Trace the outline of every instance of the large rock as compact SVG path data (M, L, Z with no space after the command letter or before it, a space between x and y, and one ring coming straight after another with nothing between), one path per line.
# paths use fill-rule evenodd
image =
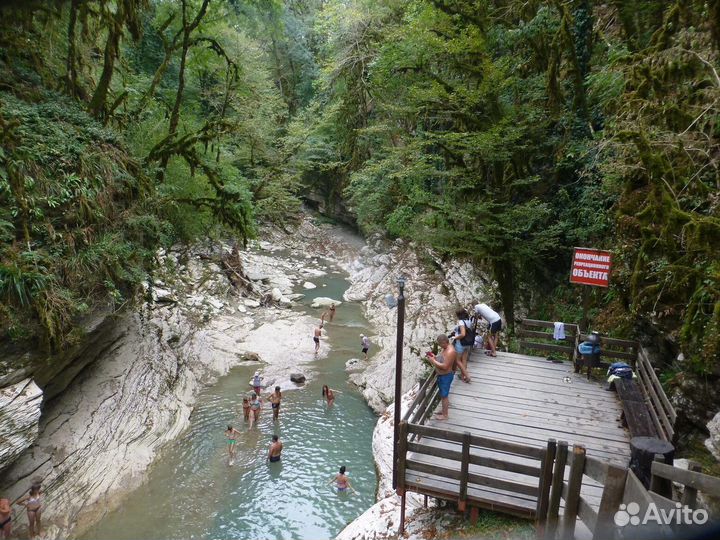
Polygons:
M705 445L717 460L720 461L720 412L719 412L706 424L710 437L705 441Z
M0 389L0 469L8 467L20 456L23 451L34 443L38 435L38 423L41 415L42 391L32 379L26 379L15 384Z
M295 383L303 383L307 380L306 379L305 375L301 373L292 373L290 376L290 380Z
M311 307L313 308L328 307L333 304L337 307L342 304L342 302L328 297L318 297L313 300Z
M316 285L314 283L307 281L306 280L303 284L303 288L308 290L317 288L316 287Z

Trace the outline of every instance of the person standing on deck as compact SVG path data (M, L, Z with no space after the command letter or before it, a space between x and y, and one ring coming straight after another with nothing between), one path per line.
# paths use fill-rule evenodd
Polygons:
M488 338L488 342L490 349L489 355L495 357L499 332L502 328L502 323L500 315L484 303L478 303L474 308L475 313L487 321L489 325L490 334Z
M465 309L459 309L456 313L458 319L456 329L452 339L454 348L457 354L457 360L456 365L460 370L462 380L467 383L472 382L467 372L467 361L471 347L474 341L474 329L473 322Z
M282 443L277 435L272 435L272 441L269 448L267 459L270 463L279 462L281 458L281 454L283 447Z
M437 357L433 352L428 352L426 356L435 369L437 376L437 381L439 393L441 400L441 413L433 417L438 420L447 420L449 416L449 392L454 376L454 366L457 356L455 350L448 337L441 333L436 340L441 350Z

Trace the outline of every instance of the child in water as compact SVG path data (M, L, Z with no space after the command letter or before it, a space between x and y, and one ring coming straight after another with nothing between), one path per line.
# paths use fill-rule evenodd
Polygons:
M250 404L249 400L247 396L244 396L243 399L242 403L244 419L246 421L248 421L250 416Z

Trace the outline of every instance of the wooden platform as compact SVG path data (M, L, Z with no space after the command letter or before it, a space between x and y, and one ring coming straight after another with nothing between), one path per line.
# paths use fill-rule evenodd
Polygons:
M495 359L478 352L471 353L468 369L473 382L466 384L456 377L450 391L450 417L448 421L428 420L425 426L533 447L544 451L550 438L569 443L572 454L572 444L583 444L587 450L587 455L626 466L629 460L629 435L620 423L621 406L614 392L605 391L603 384L574 373L571 362L556 363L539 357L499 352ZM473 442L469 472L477 478L467 486L467 500L470 505L535 519L542 454L533 457L475 446ZM447 458L409 451L407 460L423 464L405 472L406 489L456 501L461 482L446 474L432 474L432 467L458 470L459 462L451 457L461 451L461 443L422 435L415 443L447 450ZM583 477L582 497L596 510L599 505L603 487L588 477Z

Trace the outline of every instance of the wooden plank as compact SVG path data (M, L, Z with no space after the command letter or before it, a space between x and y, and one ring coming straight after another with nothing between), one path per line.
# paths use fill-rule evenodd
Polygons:
M544 532L546 524L553 470L553 466L555 459L557 444L556 439L549 439L542 458L541 473L539 485L539 491L536 510L537 520L536 526L538 539L544 537Z
M456 480L460 480L461 472L458 470L454 470L417 461L413 459L406 459L406 470L416 471L438 476L449 478Z
M622 351L615 351L611 350L603 349L601 355L602 358L609 358L636 361L636 353L630 353Z
M563 489L563 497L565 501L562 523L560 534L560 538L564 540L572 540L574 536L575 527L578 515L578 509L582 484L586 453L585 447L581 445L574 445L573 450L568 482L566 486L567 489Z
M414 414L409 418L409 423L418 423L419 419L421 419L432 402L435 393L437 389L437 385L436 383L437 377L431 377L432 385L428 387L423 398L419 402L416 407Z
M617 511L622 500L626 481L627 469L610 464L608 467L607 476L600 505L597 514L597 520L595 528L591 529L593 532L593 540L603 540L611 537L614 524L614 515Z
M529 341L529 340L519 339L519 346L534 350L546 351L555 352L559 352L565 354L572 351L572 347L564 345L549 344Z
M581 496L578 501L578 516L582 522L590 531L594 531L596 527L598 518L598 514L586 500Z
M403 421L407 421L410 415L418 404L419 400L425 397L425 395L433 379L436 379L436 373L434 372L427 377L426 377L419 389L417 394L405 413L402 418Z
M637 341L601 336L600 335L601 345L608 345L617 346L629 349L633 349L637 350L639 345ZM589 338L589 334L581 333L579 338L582 340L586 340Z
M650 362L644 349L641 349L639 357L642 359L642 363L647 370L651 383L656 389L662 402L662 406L664 407L666 413L673 424L676 420L677 416L676 412L666 395L658 378Z
M462 457L461 451L452 450L424 444L412 443L408 443L407 447L409 451L415 454L421 454L426 456L443 458L455 461L461 461ZM417 459L417 455L413 457Z
M469 479L470 449L470 444L471 434L467 431L463 433L461 464L461 472L459 496L458 509L461 511L465 511L465 507L467 499L467 486Z
M520 328L517 333L518 336L525 337L541 339L546 339L553 342L557 344L563 344L560 342L565 342L565 346L571 349L574 345L574 338L566 335L566 338L560 339L555 339L552 332L545 332L541 331L531 330Z
M651 382L647 387L650 393L650 398L656 413L662 425L662 429L659 434L663 435L666 440L672 440L673 434L674 432L672 424L668 418L666 413L661 403L661 399L656 390ZM664 397L664 392L660 388L660 392ZM647 372L648 370L646 365L643 369Z
M550 496L548 506L548 511L545 528L544 535L546 539L553 539L556 533L558 522L560 503L567 459L568 451L568 446L566 441L559 441L557 444L557 449L553 472Z
M585 463L584 474L596 481L602 484L604 484L607 478L608 463L600 460L591 456L585 456Z
M521 326L530 326L552 328L554 329L554 322L530 319L522 319L520 323ZM573 323L564 323L565 332L566 334L570 333L574 336L578 331L578 327Z
M525 391L533 391L544 392L546 396L551 389L568 396L581 397L604 401L606 399L597 393L604 390L598 385L582 383L576 380L574 382L572 376L566 373L560 374L552 378L546 378L518 375L517 378L510 378L491 372L484 372L475 376L481 379L478 382L482 385L491 385L501 387L521 388ZM464 385L460 385L464 389L471 390L474 383L472 383L468 386ZM566 377L570 377L569 383L562 380ZM614 402L615 400L613 395L613 400L607 400ZM471 372L471 376L476 375Z
M474 485L478 485L497 488L509 492L533 496L537 496L538 492L538 486L531 486L518 482L509 481L498 478L485 475L470 473L468 476L468 482Z
M681 503L682 505L692 509L697 509L697 494L698 490L691 486L684 486L684 487L681 499ZM688 471L700 473L702 469L699 463L692 461L688 461Z
M678 482L714 497L720 497L720 478L715 477L705 474L699 472L682 469L659 462L653 462L651 470L652 474L676 482Z

